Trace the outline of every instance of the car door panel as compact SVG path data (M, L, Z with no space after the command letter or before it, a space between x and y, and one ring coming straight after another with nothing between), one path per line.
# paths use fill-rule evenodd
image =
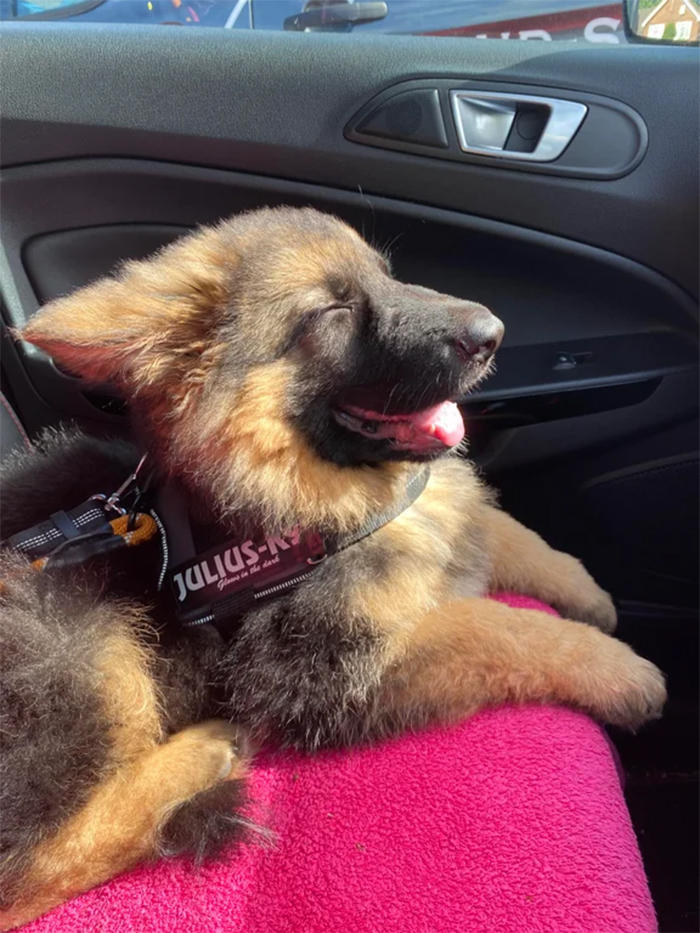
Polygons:
M698 187L694 141L698 138L697 52L690 48L659 49L652 46L583 47L543 43L390 36L353 37L219 30L142 29L126 26L99 27L99 55L85 39L86 26L17 23L5 25L3 100L3 165L58 159L124 155L235 169L373 193L498 219L604 247L655 268L697 297ZM510 169L501 164L470 166L356 145L343 137L343 127L378 93L407 79L443 77L596 94L618 100L640 114L649 131L650 145L639 167L617 180L557 179ZM679 243L658 234L672 220Z

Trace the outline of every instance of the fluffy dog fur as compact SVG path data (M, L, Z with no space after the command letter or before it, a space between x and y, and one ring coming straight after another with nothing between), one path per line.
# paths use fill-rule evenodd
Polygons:
M616 621L612 603L574 558L556 551L498 509L466 460L453 454L433 460L427 488L407 510L366 539L329 559L290 594L248 613L229 641L209 627L183 632L171 625L155 593L159 554L151 545L75 570L30 571L16 557L3 557L2 700L1 929L10 929L144 859L182 852L211 856L243 826L240 794L249 747L244 736L309 749L360 742L503 702L566 703L589 711L601 720L633 728L659 714L666 697L661 672L610 635ZM392 280L386 260L341 222L315 211L258 211L194 233L145 262L128 263L115 275L45 307L20 335L90 382L112 382L130 402L135 433L163 479L174 478L186 492L200 550L242 528L273 534L297 524L331 534L351 532L401 498L406 482L435 451L407 450L373 434L375 421L356 431L339 421L338 410L349 404L398 419L461 395L485 375L501 326L484 308ZM138 457L130 446L62 432L43 436L34 453L17 455L6 467L2 491L4 537L120 483ZM509 589L539 597L561 610L565 620L484 600L491 589Z

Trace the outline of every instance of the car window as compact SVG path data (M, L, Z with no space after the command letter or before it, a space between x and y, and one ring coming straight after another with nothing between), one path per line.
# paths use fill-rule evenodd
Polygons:
M417 35L615 45L628 41L697 42L700 37L700 0L620 0L611 3L600 0L207 0L0 0L0 19L85 23L104 22L240 29L281 30L306 33L323 32L370 35L375 34ZM627 31L623 3L627 13Z
M622 3L604 3L587 0L389 0L385 3L335 3L330 5L316 2L299 3L294 0L252 0L252 15L255 28L273 29L294 27L290 20L296 15L299 29L308 29L309 14L332 18L335 12L353 6L367 8L367 18L350 28L365 33L436 35L486 38L584 41L618 43L622 38ZM342 21L336 24L337 31L345 31ZM310 29L319 28L312 23Z
M81 23L120 23L185 26L210 26L222 28L250 28L250 0L240 0L233 2L226 0L136 0L0 0L0 19Z

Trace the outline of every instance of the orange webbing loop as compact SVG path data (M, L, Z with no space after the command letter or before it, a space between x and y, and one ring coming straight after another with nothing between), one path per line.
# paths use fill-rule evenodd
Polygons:
M135 516L123 515L109 522L115 534L119 535L124 539L126 546L137 546L151 539L158 531L155 520L149 515L145 513L137 513ZM131 530L129 530L129 525L130 521L132 525Z

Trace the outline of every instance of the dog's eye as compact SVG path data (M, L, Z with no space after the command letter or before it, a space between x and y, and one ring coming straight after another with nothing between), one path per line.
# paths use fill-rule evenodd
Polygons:
M316 309L308 313L301 322L303 331L307 332L312 329L317 325L325 325L343 321L349 322L356 313L356 309L352 306L348 304L334 304L322 308Z
M338 304L315 309L303 315L297 322L283 351L284 352L296 346L303 345L315 335L319 336L324 332L336 332L344 327L349 328L355 320L357 309L347 304Z
M349 317L353 315L355 310L353 307L346 305L341 305L337 306L333 306L323 309L320 313L320 317L331 318Z

